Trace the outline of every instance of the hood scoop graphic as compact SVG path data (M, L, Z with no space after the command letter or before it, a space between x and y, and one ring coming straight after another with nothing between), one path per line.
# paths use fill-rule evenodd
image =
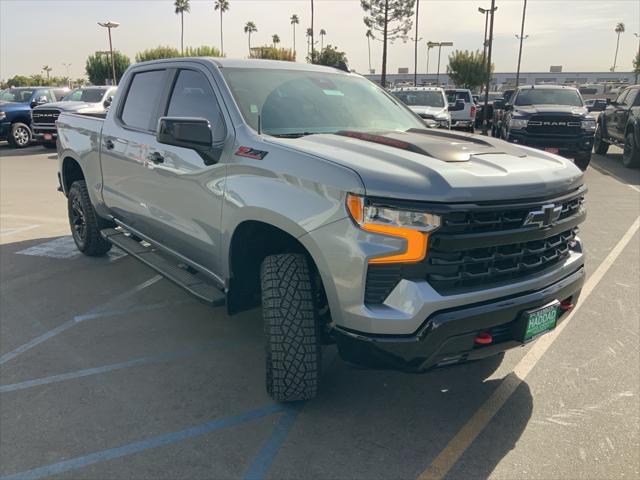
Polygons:
M345 130L336 132L335 135L343 136L363 141L379 144L404 150L431 157L446 162L465 162L470 160L472 156L487 154L507 154L519 157L527 156L523 151L514 147L507 143L489 138L482 138L466 135L434 130L411 129L406 132L391 132L369 133Z

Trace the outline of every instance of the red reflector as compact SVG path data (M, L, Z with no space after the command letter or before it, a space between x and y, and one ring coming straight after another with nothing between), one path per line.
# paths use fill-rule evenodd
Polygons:
M492 344L493 339L490 333L486 332L481 332L475 337L474 342L474 343L482 345Z
M560 309L564 311L568 311L574 308L574 304L572 302L571 304L571 299L567 299L567 300L562 301L560 305Z

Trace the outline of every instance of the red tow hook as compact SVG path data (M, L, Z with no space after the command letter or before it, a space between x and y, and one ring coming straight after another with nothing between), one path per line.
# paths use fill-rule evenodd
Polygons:
M563 311L569 311L574 308L575 305L572 303L570 298L563 300L560 304L560 309Z
M490 333L486 332L481 332L476 335L474 342L476 344L483 345L487 345L493 343L493 339Z

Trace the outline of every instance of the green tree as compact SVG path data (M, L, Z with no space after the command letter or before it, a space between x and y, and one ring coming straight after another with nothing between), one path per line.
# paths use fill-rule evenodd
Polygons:
M480 51L456 50L449 57L449 64L447 68L448 75L458 88L463 88L474 89L484 84L487 80L486 63L483 55ZM491 74L493 71L493 65L491 65Z
M250 54L251 56L251 34L256 32L258 31L255 22L251 21L249 21L245 24L244 29L244 33L248 34L248 43Z
M329 44L328 43L327 47L320 51L321 52L315 51L314 56L312 63L328 66L336 66L342 62L347 63L348 61L345 52L339 51L337 47L334 47Z
M635 58L633 61L633 71L635 75L635 83L638 84L638 79L640 75L640 52L639 50L636 54Z
M220 50L212 46L208 46L204 45L199 47L186 47L184 56L195 57L221 57L223 56Z
M381 33L383 42L381 84L384 88L386 85L386 77L388 42L392 42L399 38L406 42L408 33L413 24L412 19L415 0L361 0L361 6L367 15L363 20L368 29L374 30Z
M50 76L50 72L52 71L52 67L46 65L42 67L45 72L47 77L47 82L49 82Z
M175 48L168 46L159 46L154 48L141 51L136 54L135 59L136 63L147 61L168 58L180 57L181 55L179 51Z
M290 19L290 22L293 27L293 51L295 55L296 49L296 36L295 31L296 33L296 27L299 23L299 18L297 14L293 14Z
M615 52L613 65L611 69L612 72L615 72L615 70L617 62L617 58L619 47L619 45L620 35L625 32L625 25L623 22L619 22L616 26L614 30L617 35L617 39L616 48Z
M327 34L326 30L325 29L321 29L319 33L319 35L321 39L321 51L322 51L324 47L323 48L324 42L324 38Z
M220 48L221 55L219 56L224 56L223 39L223 13L229 10L230 5L228 0L214 0L214 10L220 10L220 31L221 49Z
M290 49L280 48L276 48L272 46L263 46L259 47L252 47L250 51L250 58L255 59L267 59L274 60L291 61L295 61L295 53Z
M279 44L281 40L280 39L279 35L275 34L273 36L272 34L272 39L273 47L276 48L277 48L277 44Z
M175 14L180 14L181 20L181 52L184 53L184 13L190 13L190 9L189 0L175 0L174 3L175 10Z
M106 54L97 53L89 56L86 61L85 70L91 84L98 85L104 85L107 79L111 79L112 74L110 56ZM130 59L125 55L117 51L114 51L114 59L116 74L116 83L119 78L121 78L124 72L130 66Z
M32 77L28 77L23 75L15 75L6 81L3 88L11 87L34 86Z
M308 60L311 56L311 46L312 38L313 32L312 34L312 30L309 26L306 31L307 45L307 58Z

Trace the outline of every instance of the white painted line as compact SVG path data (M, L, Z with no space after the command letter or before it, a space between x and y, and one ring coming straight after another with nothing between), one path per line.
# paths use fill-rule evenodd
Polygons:
M423 473L419 476L417 480L438 480L443 479L472 443L484 429L495 415L526 378L538 362L566 327L629 243L640 227L640 215L595 271L588 279L583 288L578 305L555 330L539 338L533 346L514 368L513 372L506 376L488 400L483 404L457 433Z
M72 259L83 255L77 248L71 236L65 236L37 245L14 253L24 255L46 257L61 259ZM110 261L114 261L128 255L120 249L114 248L107 254Z
M3 237L30 230L40 227L40 225L30 225L21 227L13 228L9 228L0 230L0 237Z

